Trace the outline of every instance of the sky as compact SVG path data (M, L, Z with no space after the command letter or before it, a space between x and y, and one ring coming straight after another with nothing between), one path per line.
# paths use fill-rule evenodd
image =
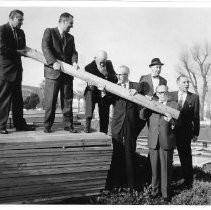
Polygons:
M70 32L75 38L75 42L76 48L79 54L79 64L82 68L87 64L92 61L97 51L102 49L108 51L108 59L112 60L115 70L121 65L126 65L131 69L130 80L138 83L141 75L150 73L149 65L153 57L158 57L164 64L161 75L167 79L170 90L176 90L176 79L177 75L176 68L179 62L180 53L191 48L194 44L206 41L211 41L211 5L200 5L195 7L188 3L184 6L181 4L175 5L170 3L161 5L153 3L149 4L130 3L125 5L121 3L112 5L111 3L97 4L89 4L89 2L81 4L74 4L70 2L49 1L43 2L24 3L20 4L16 1L11 3L7 3L0 1L0 26L8 21L8 16L10 11L17 8L24 12L24 23L22 27L26 36L27 46L41 51L41 42L44 30L49 27L56 27L58 24L58 20L61 13L68 12L74 16L74 26ZM44 78L44 74L43 65L28 58L22 58L24 71L23 76L23 84L26 85L38 86ZM75 80L74 89L78 88L81 84L79 80Z

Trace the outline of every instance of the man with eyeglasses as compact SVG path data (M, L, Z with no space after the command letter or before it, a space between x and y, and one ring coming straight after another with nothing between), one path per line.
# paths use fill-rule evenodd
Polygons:
M16 128L16 131L31 131L36 129L33 126L27 125L25 120L23 117L23 108L22 85L22 76L23 70L21 58L17 51L23 49L26 45L25 35L24 32L21 28L24 18L24 13L19 10L12 10L9 15L9 22L5 24L0 26L0 134L8 134L6 127L7 122L11 105L12 105L12 115L14 127Z
M84 92L85 102L85 114L86 120L85 125L84 132L89 133L91 132L91 122L93 115L93 113L96 103L98 104L99 113L99 117L100 131L107 134L108 130L110 105L113 104L113 97L111 93L109 93L99 86L98 87L93 85L89 83L87 83L87 87L86 87ZM114 83L117 83L118 80L111 61L107 59L107 52L103 50L101 50L96 53L94 60L85 67L85 71L86 71L99 77Z
M199 111L200 109L200 105L199 96L195 94L188 91L189 87L189 81L188 77L184 75L180 75L177 79L177 83L179 90L171 93L170 92L171 100L178 102L180 110L180 115L178 121L178 125L176 126L177 148L181 164L181 166L184 178L184 184L186 188L191 188L193 183L193 171L192 158L191 145L191 141L195 142L198 138L200 129L200 115Z
M137 138L136 133L139 117L139 112L138 105L125 99L118 96L114 96L115 101L114 104L114 109L111 130L112 135L113 151L111 167L111 184L113 188L128 188L131 190L135 188L135 160L136 142ZM128 89L131 95L134 95L139 89L139 83L131 82L128 78L130 70L127 66L123 65L118 68L118 84L124 88Z
M152 184L151 182L152 188L151 197L154 198L158 197L161 191L162 196L165 202L169 202L171 198L171 174L172 168L173 152L176 145L175 127L176 123L170 114L166 113L165 115L152 111L144 107L140 112L140 119L147 120L148 128L148 143L150 160L152 173ZM156 95L158 96L153 96L153 100L157 100L161 103L172 108L179 109L178 104L174 101L169 101L168 92L168 87L165 85L158 85L156 89Z

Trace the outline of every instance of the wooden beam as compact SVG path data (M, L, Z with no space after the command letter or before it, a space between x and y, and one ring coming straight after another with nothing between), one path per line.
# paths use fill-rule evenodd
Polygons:
M59 61L62 67L62 71L65 73L78 78L87 82L91 83L96 86L100 85L106 89L109 92L133 102L148 108L152 110L162 114L169 113L173 118L178 119L179 115L180 112L177 110L168 106L166 106L156 101L151 101L147 98L141 94L137 94L133 96L130 95L128 90L120 86L108 81L98 77L83 70L77 70L72 66L64 62L60 61ZM26 47L26 48L22 50L18 50L19 53L24 56L31 58L47 65L46 61L42 53L28 47Z

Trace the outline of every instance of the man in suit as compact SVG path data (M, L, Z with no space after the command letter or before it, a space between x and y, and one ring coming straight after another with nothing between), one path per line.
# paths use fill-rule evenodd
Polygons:
M199 96L188 91L189 87L189 80L185 75L180 75L177 79L177 83L179 90L171 93L171 100L178 102L180 109L180 115L178 120L178 124L176 127L177 148L180 160L184 178L185 180L184 184L188 188L192 187L193 177L192 155L191 150L191 141L196 142L199 135L200 125L200 118L199 114L200 106Z
M96 102L98 105L99 110L100 132L103 132L107 134L108 130L109 118L109 110L110 106L113 102L113 98L112 94L107 92L101 87L97 87L93 85L88 83L86 88L84 92L85 102L85 115L86 119L84 132L89 133L90 131L91 121L93 116L93 112L95 107ZM94 60L85 67L85 71L86 71L94 75L107 80L116 84L118 80L111 61L107 59L107 52L102 50L98 51L96 55Z
M152 96L157 92L155 91L158 85L167 85L167 80L160 76L161 70L163 65L164 65L160 60L159 58L154 58L151 60L151 64L149 66L151 70L151 73L146 75L142 75L139 81L139 82L141 85L142 90L144 94L145 95Z
M140 111L140 118L147 120L149 132L148 133L148 143L150 159L152 172L152 189L151 196L154 198L158 196L161 189L161 191L163 198L166 202L170 200L170 192L171 176L173 155L173 151L176 145L176 137L174 131L175 126L175 122L170 114L163 115L145 108ZM159 102L176 109L178 109L178 104L173 101L168 101L168 87L165 85L158 85L156 89L156 94ZM155 95L154 98L156 100Z
M74 37L68 33L73 26L73 16L68 13L64 13L60 15L58 27L54 28L47 28L44 33L42 40L42 50L47 63L48 64L44 66L45 86L44 94L45 98L45 103L44 132L48 133L52 132L51 128L54 122L55 116L56 104L59 90L60 92L61 105L63 116L64 130L68 131L72 133L76 133L78 131L74 128L73 121L73 112L72 108L73 94L73 77L62 72L61 71L61 66L57 59L65 62L73 66L77 69L78 54L75 47Z
M135 135L137 127L137 123L139 118L139 114L138 105L134 103L120 97L114 96L115 100L114 105L114 109L111 129L113 146L113 153L111 167L111 177L112 183L111 185L115 188L119 188L124 187L132 189L135 187L135 160L136 142L137 136ZM134 82L129 82L128 77L130 71L128 67L123 65L119 67L118 72L119 78L118 85L119 85L127 89L129 89L135 93L139 88L139 84ZM135 95L132 92L131 95Z
M155 91L158 85L167 85L167 80L160 76L161 70L163 65L164 65L160 60L159 58L154 58L151 60L151 64L149 65L151 72L151 73L146 75L142 75L139 81L142 94L146 96L150 99L156 94L156 91ZM138 135L145 126L146 122L147 121L141 120L139 122L139 126Z
M22 11L18 10L12 10L9 15L9 22L6 24L0 26L0 134L8 134L6 127L7 122L11 105L12 105L12 111L13 123L17 131L28 131L36 129L27 125L23 116L23 101L21 85L22 81L22 73L23 71L21 57L17 51L23 49L26 45L25 36L24 32L21 28L23 21L24 15Z

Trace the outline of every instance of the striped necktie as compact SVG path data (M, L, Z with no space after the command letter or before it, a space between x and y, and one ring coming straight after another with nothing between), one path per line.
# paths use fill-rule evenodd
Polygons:
M64 33L61 35L62 46L63 50L64 50L66 43L66 37Z
M181 93L179 93L178 97L178 101L179 109L181 110L183 106L183 94Z

